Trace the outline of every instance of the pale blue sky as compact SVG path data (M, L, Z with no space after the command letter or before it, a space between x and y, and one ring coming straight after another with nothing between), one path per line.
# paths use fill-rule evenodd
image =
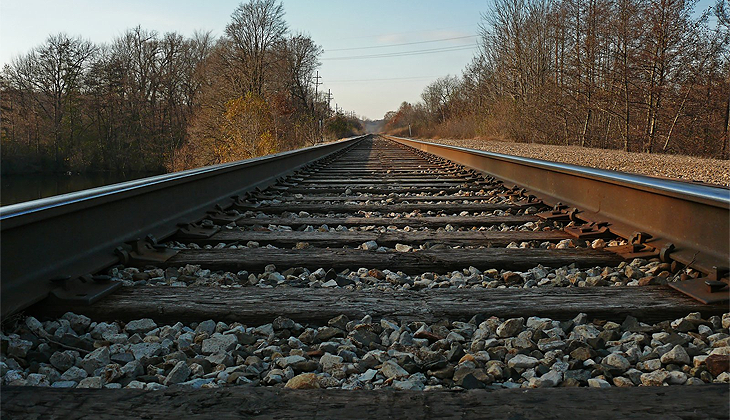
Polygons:
M325 49L320 72L323 84L320 89L331 89L335 103L347 110L377 120L390 110L395 110L402 101L418 102L423 88L437 77L460 73L474 55L481 12L487 11L492 0L371 0L367 1L321 0L283 0L289 30L306 32ZM211 31L216 37L222 34L240 0L0 0L0 64L6 64L14 57L42 43L49 34L61 32L80 36L96 43L108 42L128 29L137 26L163 33L174 31L190 36L195 30ZM338 60L334 58L380 55L391 53L397 56L361 58ZM698 9L712 4L714 0L700 0ZM397 55L404 52L418 52L411 55Z

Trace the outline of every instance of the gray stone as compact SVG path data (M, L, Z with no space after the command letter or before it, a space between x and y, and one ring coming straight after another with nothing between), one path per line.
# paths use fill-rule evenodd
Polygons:
M80 365L89 375L93 375L96 370L110 363L110 354L109 347L104 346L97 349L85 356L80 363Z
M77 352L66 350L61 352L55 352L50 358L50 363L57 369L62 372L67 370L75 364L76 356Z
M18 370L10 370L4 375L3 380L4 385L18 385L20 386L25 385L25 379L22 371Z
M528 356L521 354L517 354L508 361L507 364L509 367L516 368L532 368L536 366L539 362L535 357Z
M507 320L497 327L496 333L498 337L504 338L509 337L513 337L517 335L523 328L524 318L512 318Z
M640 378L642 384L646 386L662 386L664 382L668 377L668 373L663 370L655 370L657 371L642 374Z
M370 251L372 250L376 250L378 247L378 245L376 241L369 241L362 244L361 247L364 250Z
M486 373L484 369L474 367L473 363L469 362L460 365L453 374L453 380L455 384L465 389L480 389L485 387L485 385L492 382L493 378Z
M33 342L25 340L18 337L11 337L8 344L7 353L10 356L18 358L25 358L28 352L32 347Z
M631 365L629 361L623 356L617 353L611 353L603 359L602 363L607 367L609 367L611 370L615 370L619 372L623 372L627 370Z
M563 349L566 347L566 343L558 337L550 337L544 338L539 340L537 345L541 352L545 352L553 350Z
M35 386L46 387L50 386L49 378L45 375L38 373L32 373L28 375L26 384L29 386Z
M173 384L177 384L186 381L189 376L191 371L186 362L184 361L179 361L173 368L165 379L164 384L166 386Z
M623 375L631 380L634 384L635 385L639 385L641 382L640 376L644 373L639 370L634 368L633 368L626 370Z
M51 387L56 388L73 388L77 385L77 381L55 381L51 386Z
M60 378L60 374L54 367L46 365L43 365L38 368L38 373L47 377L50 383L57 382Z
M564 375L560 372L555 370L551 370L540 377L534 377L529 380L529 387L534 388L550 387L554 387L561 383Z
M61 317L69 322L71 328L78 334L82 334L86 332L89 327L91 323L91 319L83 315L78 315L71 312L68 312Z
M145 319L133 320L126 324L125 329L129 334L133 334L138 333L143 334L157 328L157 324L153 320L148 318L143 318Z
M83 379L85 379L88 375L85 370L75 366L72 366L62 374L60 379L63 381L70 381L79 382Z
M98 376L94 376L85 378L79 382L77 388L84 388L101 389L103 384L102 378Z
M38 336L43 337L48 335L44 328L43 329L43 324L34 317L30 316L26 318L25 323L29 330Z
M591 324L585 324L583 325L579 325L573 328L572 333L571 331L570 339L585 341L589 339L593 339L599 337L600 331Z
M285 372L280 369L273 369L266 374L265 378L264 376L263 382L267 385L273 385L284 382L285 376Z
M276 362L281 368L285 368L291 365L306 361L307 359L302 356L296 355L291 355L293 356L281 357L277 359L276 358Z
M395 389L402 390L408 390L423 391L425 387L424 383L419 380L410 378L404 381L394 380L391 386Z
M117 363L121 365L123 365L133 360L135 361L133 353L124 352L122 353L112 354L110 359L113 363Z
M326 372L330 372L331 370L336 368L343 363L343 357L330 354L331 353L326 353L320 358L319 363L322 367L322 370Z
M93 329L91 330L91 334L92 338L99 340L104 339L105 336L116 334L120 332L117 323L108 323L102 322L95 325Z
M660 369L662 365L660 359L651 359L643 362L643 369L647 371L654 371Z
M227 367L233 366L235 363L235 359L230 353L226 352L222 352L206 356L205 359L209 361L212 365L216 366L219 365L223 365Z
M610 383L605 380L605 379L596 378L592 378L587 380L589 388L590 387L599 388L609 388L611 387Z
M585 382L591 378L591 371L584 369L577 369L575 370L569 370L564 373L564 380L571 379L576 380L580 382Z
M238 343L237 337L231 334L225 335L219 333L215 333L210 338L203 340L201 353L206 354L212 354L221 353L233 350Z
M213 334L215 331L216 324L215 321L211 320L207 320L202 322L196 327L195 332L196 335L203 332L209 335L209 336Z
M686 383L688 379L687 374L681 371L672 371L668 373L666 382L671 385L682 385Z
M378 371L377 371L373 369L368 369L365 373L361 374L358 379L363 382L368 382L372 381L375 377Z
M130 350L134 356L135 360L139 360L143 362L152 357L161 355L163 352L162 346L158 343L153 343L141 342L143 343L133 344L130 346Z
M363 346L368 347L372 343L380 344L380 339L378 335L366 328L358 328L350 333L350 337L357 342L362 344Z
M296 325L294 321L288 318L279 316L281 317L277 317L272 323L272 326L275 331L286 329L290 330L295 328Z
M329 288L338 287L339 285L335 279L332 279L322 284L322 287L327 288Z
M686 350L680 345L676 345L673 349L662 355L660 359L662 363L667 364L690 364L691 362L690 358Z
M200 389L204 385L212 383L216 378L197 378L184 382L180 383L175 386L188 389Z
M400 366L393 360L388 360L381 365L380 372L387 378L396 378L405 377L409 375L407 371Z

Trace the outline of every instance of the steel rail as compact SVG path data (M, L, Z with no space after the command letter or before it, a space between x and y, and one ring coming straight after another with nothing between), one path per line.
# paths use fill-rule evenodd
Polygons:
M159 238L169 236L177 230L177 224L201 219L216 204L230 206L232 196L274 184L278 179L295 171L312 162L352 146L368 136L359 136L332 143L236 162L211 166L136 180L8 206L0 207L0 313L5 317L47 297L59 285L50 280L61 277L75 278L96 272L117 262L118 258L114 253L115 248L127 241L151 234Z
M646 232L652 236L646 244L661 250L671 243L675 248L668 255L674 260L709 274L725 273L730 261L730 189L599 169L513 156L390 136L384 136L400 143L491 175L506 182L525 188L548 204L554 205L558 202L581 210L576 217L587 222L608 222L610 232L629 239L635 232Z

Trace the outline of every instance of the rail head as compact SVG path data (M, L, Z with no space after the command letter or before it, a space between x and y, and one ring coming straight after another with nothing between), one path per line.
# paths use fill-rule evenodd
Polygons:
M524 187L550 204L561 203L581 210L579 217L584 220L609 222L614 233L629 238L633 232L642 231L651 234L653 245L661 246L671 243L676 247L671 258L707 273L717 267L726 268L730 260L730 190L726 188L659 178L501 154L392 136L385 137L395 141L492 175L508 183Z
M316 153L321 150L326 152L333 146L329 143L240 161L214 165L138 179L64 194L0 207L0 230L16 227L16 223L26 223L55 214L77 210L79 206L90 205L96 205L103 201L117 201L132 196L211 177L215 177L228 172L268 165L275 161L299 155ZM356 136L343 139L335 144L342 145L348 145L353 141L359 140L367 136Z
M51 278L64 277L74 278L96 272L119 261L113 250L125 242L150 235L162 238L175 232L179 223L187 223L202 219L208 210L218 204L225 206L232 204L231 196L271 185L278 179L295 171L312 162L350 147L368 136L359 136L332 143L314 146L257 158L146 178L8 206L0 207L1 308L2 316L7 316L42 299L59 286L51 282Z

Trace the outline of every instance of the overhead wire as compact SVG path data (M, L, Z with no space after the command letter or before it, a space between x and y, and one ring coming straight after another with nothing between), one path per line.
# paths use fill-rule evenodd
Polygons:
M357 47L346 48L328 49L324 50L327 52L338 51L363 50L368 49L388 48L393 47L412 45L441 42L455 40L474 38L478 37L478 35L470 35L468 36L463 36L455 37L424 41L420 41L403 43L384 45L373 46Z
M418 77L410 77L388 78L382 78L360 79L351 79L333 80L326 82L332 84L336 83L340 84L345 83L368 82L375 81L392 81L415 80L428 80L436 78L440 76L422 76Z
M399 52L375 54L353 56L325 57L321 58L321 60L326 61L360 59L387 58L408 56L437 53L470 50L476 48L476 45L459 45L461 46L456 46L436 48L419 50Z

